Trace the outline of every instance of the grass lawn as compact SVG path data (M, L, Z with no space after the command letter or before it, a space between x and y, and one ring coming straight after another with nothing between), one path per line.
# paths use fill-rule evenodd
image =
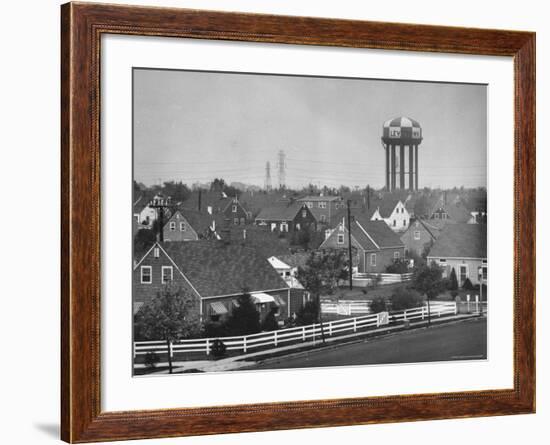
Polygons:
M375 289L362 287L354 287L353 289L349 289L349 287L340 287L331 295L325 295L321 296L321 300L336 302L339 300L371 300L377 297L389 298L395 291L399 287L408 285L408 283L397 283L395 284L379 286Z

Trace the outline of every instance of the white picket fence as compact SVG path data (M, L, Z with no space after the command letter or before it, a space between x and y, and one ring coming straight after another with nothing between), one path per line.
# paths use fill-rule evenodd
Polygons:
M214 341L220 339L225 345L227 351L238 351L244 354L259 348L268 346L277 347L290 343L321 339L321 324L315 324L310 325L253 334L245 336L240 336L213 338L202 338L182 340L169 344L165 341L154 341L134 342L134 357L150 352L163 353L169 352L171 358L176 353L202 353L210 355ZM355 332L359 329L382 326L392 322L402 322L409 320L427 319L428 315L428 306L424 306L395 312L384 312L370 315L327 322L323 323L324 336L330 337ZM438 317L457 314L457 304L452 302L442 303L430 303L430 312L432 317Z
M370 274L371 273L355 273L352 278L354 286L360 287L364 287L368 286L372 284L376 276L380 277L379 285L393 284L411 281L413 274L411 273L400 274L392 273Z
M348 300L340 300L337 302L321 302L321 309L322 313L330 314L347 315L363 314L362 315L370 314L370 307L369 309L370 300L362 300L358 301Z

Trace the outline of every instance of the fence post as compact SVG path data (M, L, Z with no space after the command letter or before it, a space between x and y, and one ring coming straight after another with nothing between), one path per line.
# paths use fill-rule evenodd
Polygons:
M305 343L306 337L306 329L304 325L302 328L302 339Z
M274 331L274 345L277 346L278 344L277 331Z
M328 325L329 336L332 336L332 322L329 322Z
M243 352L246 353L247 351L247 344L246 342L247 338L245 335L243 338Z
M210 353L210 340L208 337L206 340L206 355L209 355Z
M380 325L380 313L377 313L376 316L377 316L376 319L376 323L377 329Z
M135 342L132 342L133 348L133 357L135 360L136 356L136 346Z
M169 341L169 354L172 359L173 357L173 342L171 341Z
M454 311L454 315L457 315L458 312L457 305L456 301L455 301L453 309Z
M425 317L424 312L424 306L422 306L421 309L421 317L423 321Z
M353 318L353 331L356 332L357 330L357 325L356 321L357 322L356 318Z
M406 321L407 319L407 310L404 310L403 313L403 321Z

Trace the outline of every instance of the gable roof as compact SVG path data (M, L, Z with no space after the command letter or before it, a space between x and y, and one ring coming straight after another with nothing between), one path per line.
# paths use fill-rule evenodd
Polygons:
M457 223L465 223L470 219L471 215L466 208L461 205L462 204L448 204L440 206L435 206L432 214L438 212L439 209L444 210L447 214L449 219Z
M398 196L389 195L379 200L375 200L371 201L371 205L369 210L371 217L378 208L379 213L382 218L389 218L400 201L403 202Z
M245 288L252 292L266 291L278 289L286 289L288 286L266 259L261 256L255 249L217 241L186 241L165 243L161 246L185 276L202 297L241 294Z
M262 209L256 218L260 220L275 221L286 221L293 220L301 209L305 207L305 204L296 202L289 205L285 203L282 203L268 207Z
M372 239L380 248L397 247L402 247L404 245L399 236L383 221L372 221L361 216L356 216L356 223L361 226L362 229L368 233Z
M399 236L389 228L387 224L383 221L371 221L367 215L363 213L358 215L352 215L353 220L350 225L351 229L351 235L363 250L370 251L378 250L386 248L403 247L404 245ZM347 234L347 216L343 219L345 231Z
M172 221L177 213L181 214L189 224L198 234L203 233L209 229L212 225L212 222L215 221L216 230L220 227L223 222L223 218L217 215L211 215L206 212L201 212L184 208L177 208L172 214L164 226L165 227Z
M439 237L435 242L429 253L428 257L483 258L487 258L487 238L486 225L482 224L460 224L448 224L442 231Z
M242 225L236 226L232 225L217 232L226 241L229 234L229 242L232 244L254 248L263 258L268 258L272 256L286 255L290 253L290 245L288 239L279 237L278 233L272 232L266 227L260 227L253 225Z

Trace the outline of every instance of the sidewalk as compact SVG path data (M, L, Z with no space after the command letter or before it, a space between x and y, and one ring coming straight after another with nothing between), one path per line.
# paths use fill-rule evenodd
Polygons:
M202 360L173 362L173 374L189 372L219 372L235 370L252 366L259 361L283 355L294 355L306 353L312 350L316 351L338 347L342 343L352 343L364 341L372 337L376 338L405 331L427 327L428 323L425 319L417 322L411 322L408 328L402 324L395 326L387 326L367 331L332 337L326 337L324 346L320 338L315 341L309 341L271 349L215 360ZM444 317L431 320L431 325L436 325L457 322L478 317L478 314L463 314L459 315ZM168 374L168 370L160 370L135 377ZM168 363L163 361L156 366L167 367ZM135 365L135 368L144 368L146 365Z

